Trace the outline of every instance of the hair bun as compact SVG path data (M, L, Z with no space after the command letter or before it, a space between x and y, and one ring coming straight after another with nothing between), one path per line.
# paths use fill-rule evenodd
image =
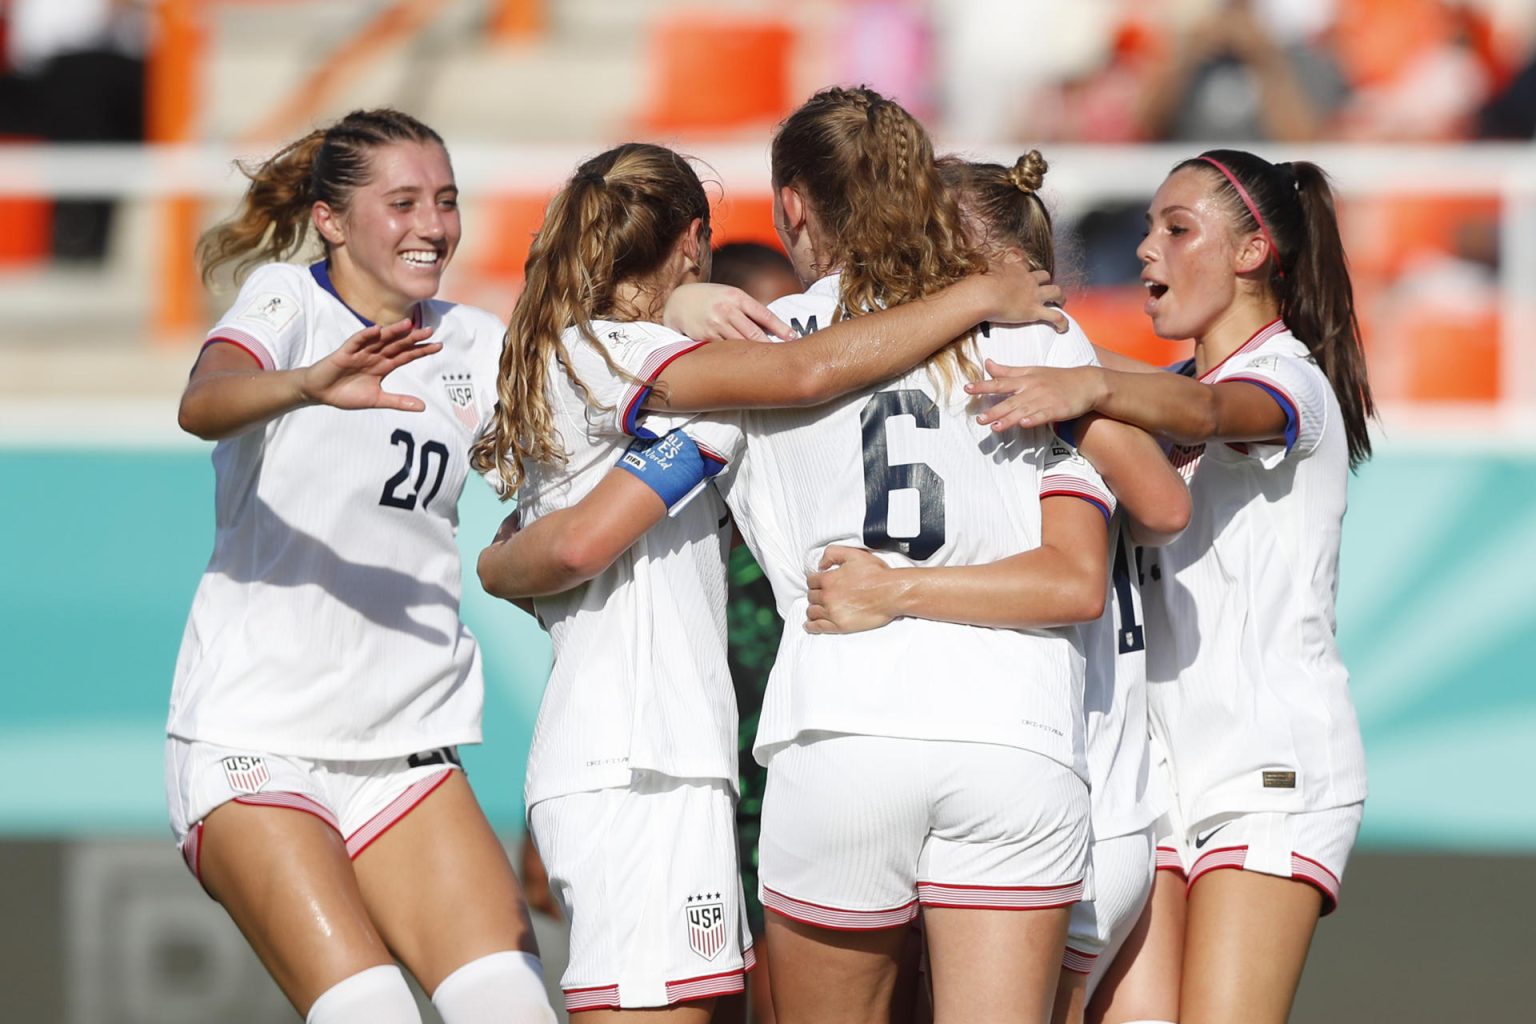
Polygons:
M1039 151L1032 149L1018 159L1014 166L1008 172L1007 177L1014 187L1026 194L1036 193L1040 187L1049 166Z

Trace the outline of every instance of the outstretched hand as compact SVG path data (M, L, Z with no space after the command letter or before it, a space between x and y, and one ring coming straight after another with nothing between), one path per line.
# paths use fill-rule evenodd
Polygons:
M769 341L771 337L788 340L796 336L792 328L777 317L765 306L740 289L727 285L703 283L692 283L678 286L668 298L663 315L663 325L696 340L734 340Z
M878 557L865 549L833 545L826 548L817 572L807 575L809 605L804 629L810 633L822 634L859 632L883 626L895 617L894 602L901 588L890 568Z
M987 318L993 322L1015 324L1042 322L1049 324L1060 334L1068 330L1068 321L1059 306L1065 296L1063 290L1051 281L1051 275L1043 270L1033 270L1018 250L1007 249L992 256L982 280L990 285L993 309Z
M428 342L433 328L412 326L411 320L403 319L392 324L369 326L352 335L337 349L302 371L301 388L305 398L311 402L348 410L379 408L418 412L425 410L425 403L419 397L384 391L382 380L395 369L441 350L441 343Z
M999 364L989 359L984 363L990 379L965 384L966 393L977 395L1007 395L987 408L977 418L978 424L989 425L993 431L1003 431L1015 426L1028 428L1072 419L1093 410L1103 394L1103 375L1096 366L1061 368L1036 366L1016 367Z

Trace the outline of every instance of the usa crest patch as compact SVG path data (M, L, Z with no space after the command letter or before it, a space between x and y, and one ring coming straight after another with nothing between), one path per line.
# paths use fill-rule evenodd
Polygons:
M473 432L479 429L481 418L471 374L451 374L443 376L443 381L451 407L455 416L469 431Z
M707 961L713 960L725 947L727 938L724 906L719 893L706 893L689 897L685 911L688 929L689 948Z
M242 755L223 758L222 763L229 786L238 793L254 794L260 791L271 779L263 758L256 756Z

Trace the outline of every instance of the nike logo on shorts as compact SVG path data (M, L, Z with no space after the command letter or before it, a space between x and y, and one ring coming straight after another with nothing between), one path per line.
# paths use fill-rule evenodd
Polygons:
M1197 836L1194 843L1196 849L1202 849L1211 838L1219 831L1227 826L1231 822L1227 822L1212 829L1202 836Z

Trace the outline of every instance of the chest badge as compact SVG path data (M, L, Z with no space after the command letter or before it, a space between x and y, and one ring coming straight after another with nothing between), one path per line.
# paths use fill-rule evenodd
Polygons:
M455 416L469 431L474 432L480 428L481 418L471 374L445 374L443 381L451 408Z

